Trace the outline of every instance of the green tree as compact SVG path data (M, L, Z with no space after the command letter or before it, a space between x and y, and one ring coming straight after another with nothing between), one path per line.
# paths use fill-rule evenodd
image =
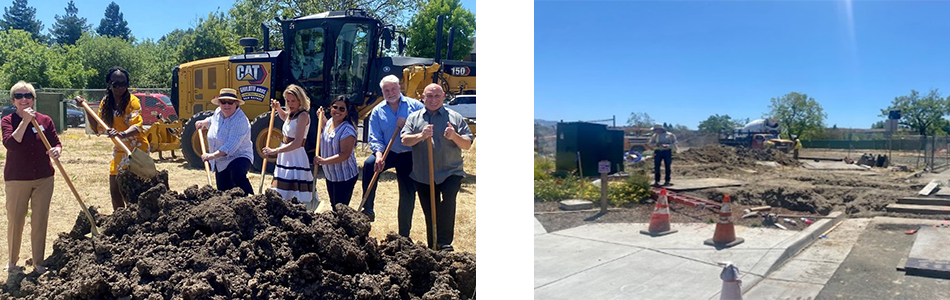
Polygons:
M129 40L132 31L128 27L128 22L124 19L124 15L120 11L120 7L115 2L111 2L106 8L103 19L101 19L100 24L96 30L99 35L114 37L121 37L122 39Z
M0 62L2 62L2 66L0 66L0 84L5 87L11 86L20 80L22 80L43 86L48 85L48 80L46 76L47 64L44 58L46 54L46 46L36 41L29 32L17 29L0 31L0 44L5 46L0 48Z
M225 15L221 12L211 13L205 18L199 19L198 23L193 32L183 35L179 48L178 57L178 61L187 62L202 59L242 53L242 49L238 43L239 37L231 28Z
M654 125L654 121L647 113L643 113L631 112L628 118L627 122L627 126L634 127L650 127Z
M87 69L95 70L95 76L92 76L87 79L86 88L106 88L106 83L104 77L108 69L115 66L122 67L129 71L133 88L138 85L139 76L144 64L138 52L136 52L132 44L125 40L119 37L95 36L85 34L77 41L76 46L82 60L82 65Z
M83 32L91 29L91 25L87 24L87 19L78 17L78 9L75 5L73 0L67 3L66 14L62 16L56 15L55 17L56 21L53 25L51 32L53 40L62 45L74 45L77 40L81 37Z
M885 127L885 121L879 121L872 124L871 129L884 129Z
M369 14L387 24L393 24L402 29L408 23L409 17L414 15L422 6L424 0L360 0L338 1L292 0L237 0L228 13L234 31L238 37L255 37L261 40L262 36L260 25L264 23L271 28L271 47L280 47L283 41L280 30L280 24L273 19L277 17L287 19L299 16L305 16L330 11L342 11L352 8L362 8Z
M35 18L36 8L28 6L28 0L14 0L10 8L4 8L3 18L0 22L0 30L19 29L30 33L32 38L42 41L43 37L40 33L43 29L42 22Z
M475 28L476 28L475 15L461 6L460 0L431 0L423 7L421 11L412 18L408 27L407 34L409 40L408 55L419 57L435 57L437 22L437 17L441 15L446 16L443 27L443 43L442 51L447 51L447 44L450 28L455 27L456 33L453 46L451 59L460 60L469 55L474 46ZM446 53L439 53L439 57L445 57Z
M809 97L805 94L796 92L792 92L783 96L771 99L770 110L769 116L778 119L780 126L780 130L786 137L790 138L794 136L799 138L807 136L809 134L820 132L823 127L823 121L827 118L827 114L823 112L821 105L813 98Z
M47 50L46 55L47 67L45 75L48 79L49 87L68 88L85 88L87 82L92 78L96 78L97 70L86 68L82 65L83 58L78 48L74 45L54 45Z
M881 110L881 117L887 117L891 110L897 110L901 111L901 118L898 122L899 125L907 126L922 136L922 140L925 140L927 136L935 134L940 128L940 122L945 114L947 114L950 101L941 97L938 90L934 89L929 92L927 96L922 97L916 90L911 90L911 94L895 97L890 106Z
M725 132L729 132L733 131L737 127L742 126L742 124L738 123L738 120L734 120L728 115L721 115L716 114L709 117L698 125L698 130L701 132L715 134L720 134Z

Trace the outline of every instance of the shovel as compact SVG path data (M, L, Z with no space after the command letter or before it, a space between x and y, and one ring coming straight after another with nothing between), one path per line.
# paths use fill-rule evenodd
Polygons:
M264 195L263 188L264 184L266 175L266 171L267 157L262 155L262 164L261 173L262 179L259 188L259 193ZM267 138L264 147L269 147L273 126L275 110L272 106L271 109L270 120L267 134Z
M200 143L202 154L202 155L207 154L207 152L204 135L202 130L196 128L196 130L199 136ZM211 176L210 165L208 161L204 161L204 165L206 172L209 186L213 186Z
M434 170L433 147L433 138L429 137L426 142L427 142L428 152L428 168L429 174L430 196L430 206L432 223L433 241L431 242L431 246L433 250L438 250L437 241L436 202L435 198L436 196L434 178Z
M53 160L57 166L64 178L68 186L79 203L81 207L88 219L91 225L91 229L93 236L97 235L99 234L99 230L93 217L84 203L81 198L78 192L74 186L65 170L61 164L58 158L53 158ZM31 122L33 126L37 131L37 135L41 137L41 139L48 150L51 149L51 146L43 131L40 130L40 127L34 118Z
M366 193L364 193L360 204L356 209L358 211L362 209L365 202L368 197L369 193L373 188L377 178L380 172L375 172L366 190ZM393 143L399 132L399 128L397 127L383 154L382 158L378 158L376 159L382 159L384 162L386 158Z
M144 178L151 178L156 176L158 172L156 169L154 162L148 154L137 148L133 151L128 148L118 137L112 137L114 143L122 148L126 152L129 157L129 169L135 174ZM81 101L81 104L90 116L91 115L96 121L100 127L107 129L111 129L88 105L85 101Z
M315 157L319 156L320 144L321 140L322 128L325 126L321 117L323 115L323 111L322 107L317 110L316 116L317 114L318 124L315 145ZM312 194L313 196L311 201L318 201L317 196L316 187L316 183L318 171L318 165L314 163L313 170L313 175ZM331 204L331 210L333 209Z

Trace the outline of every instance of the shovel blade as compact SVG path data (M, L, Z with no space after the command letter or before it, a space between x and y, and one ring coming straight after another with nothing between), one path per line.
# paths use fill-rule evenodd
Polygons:
M151 178L156 176L158 172L152 159L149 154L137 148L135 148L132 152L129 162L130 171L139 176L145 178Z

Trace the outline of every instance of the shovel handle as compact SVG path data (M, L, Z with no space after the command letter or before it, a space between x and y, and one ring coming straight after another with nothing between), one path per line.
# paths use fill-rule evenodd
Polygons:
M51 157L57 166L64 178L66 182L88 219L91 225L91 230L94 235L98 235L99 233L94 219L86 206L82 200L79 194L58 158L53 158ZM41 138L48 151L52 148L48 140L45 136L44 132L40 130L40 127L34 118L31 122L34 127L37 131L37 135Z
M197 128L196 129L196 130L199 136L200 145L201 147L202 155L207 154L207 149L206 147L204 135L202 130ZM203 161L206 172L207 177L209 186L212 186L211 173L210 169L210 165L208 161Z
M373 188L375 184L377 178L381 171L376 171L374 174L366 190L363 195L362 200L360 204L357 208L357 211L361 210L370 192ZM397 126L384 152L383 153L382 158L378 158L376 159L382 159L384 162L389 152L399 132L399 127Z
M81 104L88 114L94 118L99 126L106 129L112 129L107 125L106 125L104 121L91 109L85 101L76 101L81 103ZM114 144L119 145L131 158L132 152L118 137L112 137Z
M268 147L271 137L273 126L275 110L271 105L270 117L268 129L264 147ZM261 182L259 188L259 193L263 195L263 188L265 180L266 175L266 171L267 157L262 154Z
M323 113L322 108L319 108L316 113L316 115L318 122L314 153L314 159L319 156L322 131L323 126L324 124L321 117ZM317 201L316 183L318 171L319 166L314 163L313 168L312 201Z
M433 138L429 137L426 141L428 150L428 163L430 195L430 199L431 223L433 235L433 241L431 241L431 246L433 250L437 250L437 237L436 206L436 202L435 200L436 196L434 178L434 169L433 146Z

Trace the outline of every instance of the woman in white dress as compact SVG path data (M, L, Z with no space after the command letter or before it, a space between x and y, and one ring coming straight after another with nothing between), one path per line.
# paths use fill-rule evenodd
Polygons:
M301 202L306 204L308 210L314 210L319 203L314 198L313 189L314 179L309 158L304 147L305 142L310 126L310 118L306 108L310 106L310 101L304 90L299 85L289 85L283 94L287 110L282 109L277 101L272 99L271 104L280 117L284 122L282 132L284 139L281 145L276 148L263 147L263 154L269 156L277 153L277 160L274 171L274 178L271 188L278 192L282 198L289 200L295 197Z

